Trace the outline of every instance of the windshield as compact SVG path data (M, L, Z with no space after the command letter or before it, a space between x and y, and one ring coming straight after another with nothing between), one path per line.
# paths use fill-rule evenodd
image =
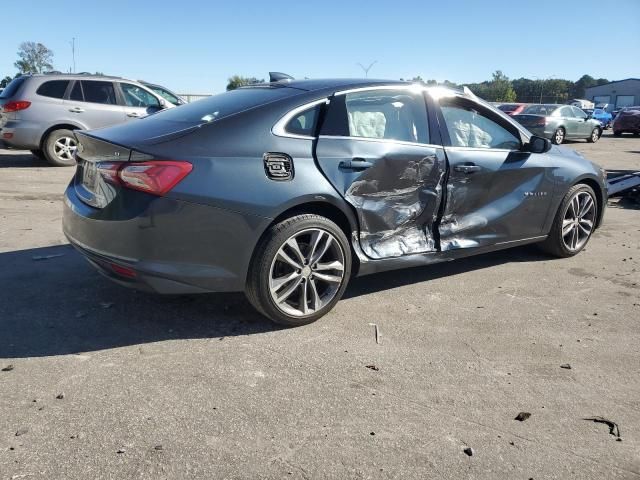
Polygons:
M177 96L166 90L160 87L154 86L147 86L147 87L154 91L157 94L174 105L178 106L183 104L184 102L180 100Z
M238 89L215 95L211 97L189 104L163 111L153 115L155 119L195 124L209 123L239 112L283 98L301 93L299 90L285 87L252 87Z
M18 77L11 81L8 85L0 94L0 99L10 98L14 96L17 92L20 87L25 81L26 77Z
M557 109L559 105L538 104L540 105L531 105L525 108L521 113L523 114L546 115L551 115L553 111Z

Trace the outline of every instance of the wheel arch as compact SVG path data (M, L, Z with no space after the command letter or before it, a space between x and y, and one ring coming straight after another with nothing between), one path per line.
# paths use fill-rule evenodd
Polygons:
M598 215L597 219L596 228L597 228L601 225L604 213L604 209L606 201L605 191L597 180L596 178L588 177L583 177L577 180L571 185L572 187L578 184L583 184L587 185L593 189L596 194L597 209Z
M64 123L59 123L52 126L45 130L42 135L39 142L39 148L43 149L46 141L48 137L53 131L62 129L73 130L84 130L85 128L78 124L67 122L62 122Z

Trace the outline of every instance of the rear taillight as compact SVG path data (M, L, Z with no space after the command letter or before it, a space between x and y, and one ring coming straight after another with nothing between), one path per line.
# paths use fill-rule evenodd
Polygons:
M24 110L30 107L31 102L27 101L10 101L5 103L3 107L3 112L7 113L19 111Z
M193 167L191 163L184 161L148 161L146 162L103 162L98 165L98 171L104 180L110 183L117 183L127 188L141 191L157 195L164 195L179 183L184 177L190 173Z
M542 117L537 119L536 120L533 124L533 126L545 126L546 124L546 117Z

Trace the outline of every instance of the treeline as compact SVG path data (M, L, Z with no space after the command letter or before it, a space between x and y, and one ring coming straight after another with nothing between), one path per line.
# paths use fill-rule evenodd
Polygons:
M536 79L522 78L511 80L499 70L492 74L492 79L480 83L462 84L456 84L447 80L440 82L433 80L423 80L419 75L410 80L428 85L441 85L453 87L467 86L475 95L488 101L501 102L546 103L562 103L575 98L585 98L585 88L605 84L610 80L603 78L595 78L586 74L576 81L552 78L544 79Z

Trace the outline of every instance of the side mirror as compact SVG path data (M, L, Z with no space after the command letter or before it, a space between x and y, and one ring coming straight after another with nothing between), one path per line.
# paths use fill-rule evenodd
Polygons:
M525 144L525 148L528 152L541 154L548 152L551 148L551 144L550 140L546 139L547 138L539 137L534 135L530 137L529 143Z

